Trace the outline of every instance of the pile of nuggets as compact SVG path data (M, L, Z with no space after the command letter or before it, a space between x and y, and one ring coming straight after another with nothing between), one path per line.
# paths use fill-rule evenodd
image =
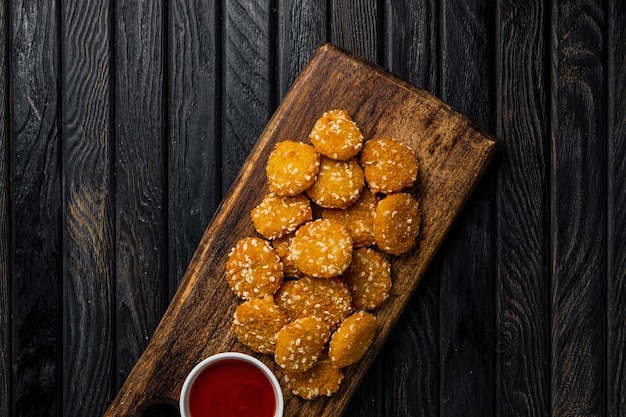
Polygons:
M359 361L371 345L377 332L375 311L389 296L392 284L390 256L404 254L413 247L419 234L421 218L418 201L406 189L415 183L418 173L418 162L412 149L395 138L371 138L366 141L360 129L347 112L339 109L327 111L316 121L309 135L310 144L288 140L278 142L267 160L267 183L269 192L251 212L251 219L259 236L242 238L230 251L226 266L226 278L231 289L243 302L236 307L232 328L239 341L254 351L270 355L283 370L285 382L294 394L306 399L332 394L338 390L343 377L343 369Z

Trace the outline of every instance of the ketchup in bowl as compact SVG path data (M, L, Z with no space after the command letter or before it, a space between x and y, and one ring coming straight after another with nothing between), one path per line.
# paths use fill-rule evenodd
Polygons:
M251 417L269 417L282 416L282 392L274 376L265 365L253 357L232 352L212 356L199 364L189 375L183 386L180 403L182 417L238 417L242 416Z

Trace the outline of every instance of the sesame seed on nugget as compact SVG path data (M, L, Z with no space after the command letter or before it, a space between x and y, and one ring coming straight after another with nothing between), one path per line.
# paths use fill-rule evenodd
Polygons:
M295 267L306 275L314 277L329 278L342 274L351 262L353 246L352 238L345 227L337 222L325 219L317 219L301 226L296 232L290 246L292 260Z
M269 189L270 191L282 196L293 196L301 193L311 186L316 180L320 164L320 156L311 145L300 142L285 140L276 144L274 149L270 155L266 166L266 170Z
M376 214L374 222L374 236L377 246L384 252L394 255L400 255L412 248L416 241L420 229L421 215L418 202L409 193L398 193L388 195L379 202L376 210Z
M415 153L412 149L405 144L393 138L380 138L378 139L371 139L365 142L359 161L363 168L366 181L370 189L375 193L383 193L388 194L398 192L412 185L417 178L418 172L418 164Z
M318 152L330 158L338 160L346 160L356 155L362 149L364 138L359 128L349 115L345 110L336 109L325 112L316 122L309 136L310 141Z
M233 318L232 328L239 341L253 350L260 353L267 354L273 354L275 346L275 337L277 332L288 322L287 315L275 304L272 296L268 295L263 298L247 300L239 305L236 309Z
M352 237L354 247L360 247L374 245L373 228L373 221L378 201L377 197L364 186L361 196L357 199L355 203L345 209L324 209L322 212L322 218L333 220L338 222L344 225Z
M303 194L299 194L295 196L280 196L273 193L266 195L262 202L251 211L251 217L257 232L267 239L275 239L296 230L298 226L312 219L312 211L309 199Z
M315 316L320 318L329 326L330 330L336 329L339 325L352 311L352 300L350 292L346 284L340 278L317 278L305 277L301 279L285 282L278 291L275 297L277 305L283 309L291 320L308 316Z
M318 360L330 336L330 331L325 323L321 319L311 316L307 316L296 320L283 326L276 336L276 344L274 354L274 358L277 364L283 368L297 373L306 371L312 367Z
M333 335L329 345L329 356L334 366L338 368L342 368L353 364L360 360L369 348L373 341L377 328L376 317L367 312L359 311L344 320L341 325Z
M269 242L261 238L253 237L249 237L239 240L229 253L226 265L226 278L230 287L237 296L243 299L259 298L274 294L282 283L283 278L282 265L280 258Z
M322 358L310 369L301 373L296 373L285 370L284 374L284 379L292 393L306 400L310 400L322 396L330 396L338 390L344 378L343 370L339 368L334 367L330 360Z
M389 296L392 284L390 262L379 253L373 249L369 248L360 248L354 251L351 265L341 277L349 288L352 299L352 305L355 310L371 310L380 306Z
M306 191L310 198L318 205L325 208L345 208L349 206L358 199L365 184L364 172L355 157L344 161L338 161L322 156L317 181L309 188Z

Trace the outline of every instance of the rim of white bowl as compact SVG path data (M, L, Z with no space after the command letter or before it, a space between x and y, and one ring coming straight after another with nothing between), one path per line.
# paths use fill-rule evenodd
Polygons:
M260 360L250 355L239 352L224 352L212 355L200 362L190 371L185 380L181 390L179 404L181 417L190 417L189 412L188 401L190 389L197 376L207 367L217 362L225 360L241 360L252 364L262 371L271 382L275 396L276 402L276 408L274 417L282 417L284 410L284 400L281 386L273 372Z

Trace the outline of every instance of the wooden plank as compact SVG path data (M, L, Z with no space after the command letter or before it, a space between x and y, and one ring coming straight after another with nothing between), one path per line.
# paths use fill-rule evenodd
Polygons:
M168 167L169 201L168 214L170 298L174 293L208 224L221 199L220 115L219 72L218 1L199 2L188 0L169 1L168 22L168 92L168 129L169 163Z
M341 0L329 2L330 23L329 28L330 32L329 41L367 59L372 62L382 64L382 47L380 39L382 28L379 22L382 14L378 0Z
M498 74L497 136L506 148L499 160L498 180L496 184L497 205L496 230L496 333L495 338L497 354L495 360L496 386L496 415L509 417L518 416L538 417L550 415L550 322L545 318L550 317L550 281L548 277L549 253L549 235L545 226L549 224L549 166L550 162L548 112L546 102L546 92L549 81L547 60L548 54L545 47L549 11L542 2L507 1L498 4L497 32L499 53Z
M607 263L607 417L626 417L626 241L623 234L626 229L626 48L626 4L622 1L610 0L608 9L607 40L608 55L607 66L608 130L607 156L608 154L608 177Z
M278 2L278 13L277 17L278 35L277 43L278 47L278 60L277 64L278 80L278 92L277 97L281 100L310 59L316 49L326 40L328 16L327 3L314 0L291 0Z
M438 257L436 255L431 265L427 270L413 297L407 306L374 364L379 363L384 383L380 384L387 400L382 411L377 415L394 416L439 416L439 410L439 264ZM384 65L393 73L436 95L438 86L437 71L437 34L438 8L436 2L428 0L416 1L386 1L385 6L385 38L386 52ZM380 385L371 380L372 385Z
M551 412L553 416L598 416L606 413L606 259L606 211L607 207L606 186L606 120L605 71L604 60L606 56L604 30L606 21L604 5L595 1L553 1L551 47L552 81L551 85L552 163L552 197L551 201L552 247L552 324L551 335L552 353Z
M223 59L222 68L224 72L224 96L222 100L222 115L223 119L222 130L222 191L226 192L270 117L274 108L274 67L272 0L243 1L239 0L226 0L223 5Z
M414 149L423 168L415 192L419 192L422 213L421 236L413 253L396 258L393 265L394 283L389 299L377 312L379 331L372 346L358 366L346 368L343 387L335 395L306 402L284 388L287 416L339 416L383 345L454 219L494 152L495 144L490 135L432 96L333 46L325 45L319 50L300 76L275 113L244 164L202 240L181 285L150 343L107 412L105 416L135 416L142 407L154 402L176 402L185 376L199 360L217 352L235 350L253 353L238 342L231 330L233 312L238 302L225 280L225 265L228 252L240 238L256 234L248 213L266 194L265 171L266 161L276 142L288 135L305 140L318 115L328 108L345 108L358 122L366 135L384 135L393 133ZM282 373L271 357L258 355L282 379Z
M11 195L9 179L10 173L9 91L8 78L8 25L7 2L0 2L0 416L10 417L12 405L11 378L12 374L11 367L11 326L10 317L11 313L10 296L10 252L12 247L10 229L10 213Z
M447 416L475 416L488 417L494 414L494 364L495 286L494 208L495 183L489 170L485 179L476 189L442 248L440 260L439 326L440 360L440 414ZM447 0L442 3L440 24L441 38L440 96L483 127L492 128L495 118L495 11L493 2L481 1Z
M166 169L164 158L164 51L163 4L159 1L137 1L117 0L116 4L115 51L115 157L116 275L116 386L119 387L144 350L165 309L168 300Z
M59 209L61 194L60 168L59 105L59 34L57 1L48 0L25 2L16 0L10 3L11 29L10 49L11 123L13 133L11 158L13 183L12 204L13 267L11 271L12 373L13 415L26 416L61 415L60 387L62 370L60 345L61 311L61 245Z
M61 38L63 51L61 73L62 86L63 180L64 185L62 206L63 214L63 376L62 391L63 417L101 415L110 399L112 374L113 340L112 293L114 286L114 262L113 180L111 175L112 149L111 103L109 1L84 2L67 1L62 3L61 17L63 22Z

